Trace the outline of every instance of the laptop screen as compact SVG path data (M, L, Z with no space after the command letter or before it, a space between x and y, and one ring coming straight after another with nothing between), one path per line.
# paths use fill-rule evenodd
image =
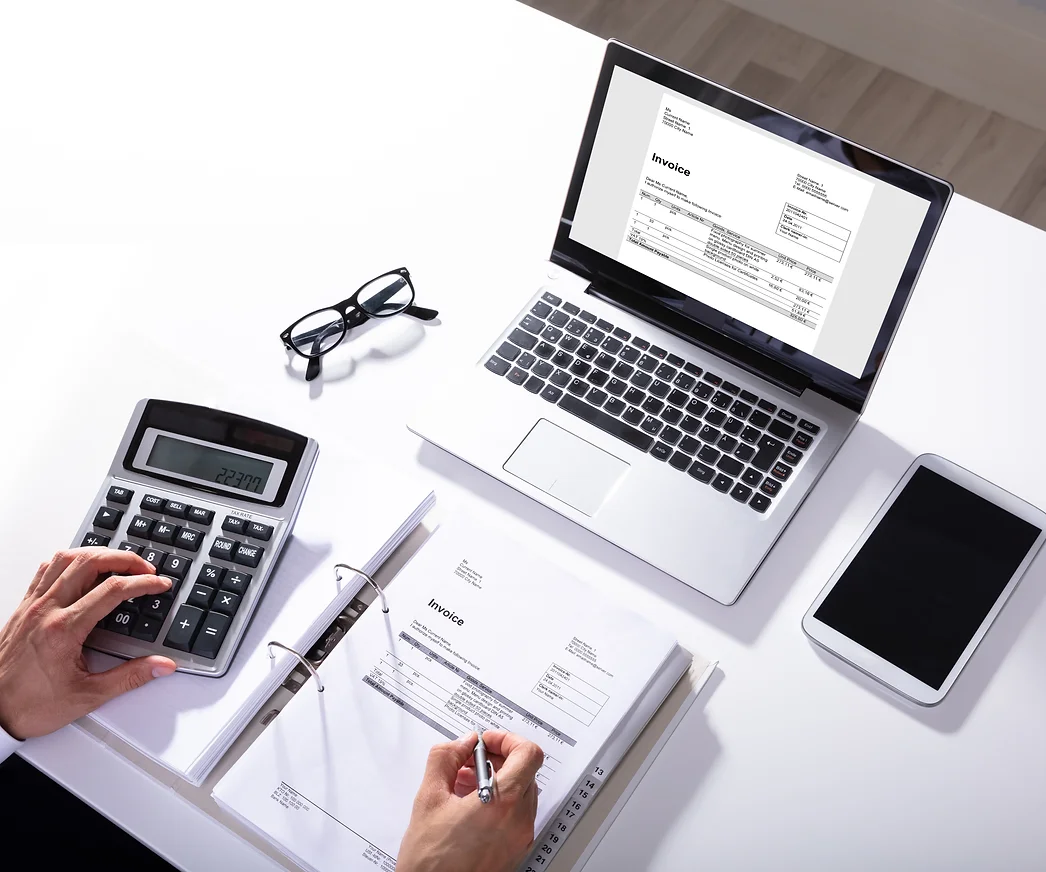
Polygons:
M680 90L653 76L614 63L604 67L602 108L586 133L587 162L566 234L570 241L613 262L633 289L650 294L683 314L756 349L861 402L880 364L943 210L942 187L923 175L811 126L612 43L611 52L627 52L695 84ZM657 284L628 282L637 273Z

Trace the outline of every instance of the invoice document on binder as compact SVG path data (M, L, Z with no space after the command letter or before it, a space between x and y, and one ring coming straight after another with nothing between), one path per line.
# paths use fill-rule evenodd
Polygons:
M325 693L301 692L215 788L215 799L308 868L319 870L392 868L431 745L482 728L504 728L536 742L547 754L537 777L540 789L536 831L540 832L553 818L615 734L671 660L678 677L687 666L673 637L631 613L605 602L591 589L531 553L506 551L506 541L461 526L440 528L388 587L389 614L372 605L320 668Z

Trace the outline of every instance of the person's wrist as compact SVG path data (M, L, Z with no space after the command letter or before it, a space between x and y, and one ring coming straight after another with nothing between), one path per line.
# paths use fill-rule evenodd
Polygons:
M14 701L2 667L0 667L0 728L9 736L19 741L24 741L27 737L22 732L18 722L17 711L18 707Z

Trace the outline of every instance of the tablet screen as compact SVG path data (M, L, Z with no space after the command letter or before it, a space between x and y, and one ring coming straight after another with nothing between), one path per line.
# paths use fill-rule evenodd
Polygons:
M919 467L815 613L816 618L931 687L939 689L1041 532L1037 527L925 467Z

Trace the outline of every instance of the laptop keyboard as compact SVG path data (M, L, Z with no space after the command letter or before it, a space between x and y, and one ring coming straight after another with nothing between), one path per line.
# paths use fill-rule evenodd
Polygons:
M485 369L570 413L701 483L706 484L761 514L767 512L816 439L822 427L797 414L618 327L546 291L485 363Z

